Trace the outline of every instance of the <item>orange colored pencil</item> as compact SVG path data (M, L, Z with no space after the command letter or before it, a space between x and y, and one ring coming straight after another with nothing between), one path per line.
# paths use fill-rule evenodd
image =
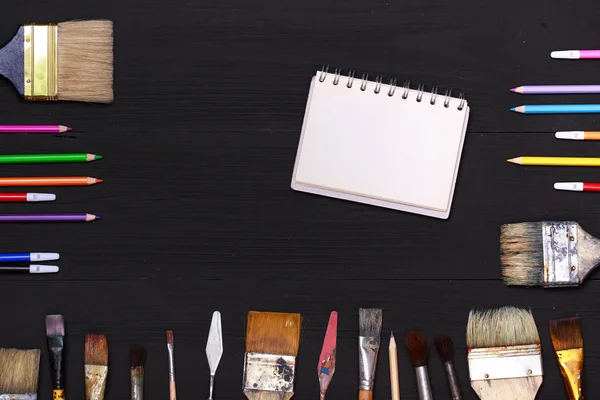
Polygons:
M556 132L555 136L557 139L578 140L600 140L600 131L563 131L561 132Z
M97 178L78 176L67 176L63 177L24 177L0 178L0 187L33 186L87 186L102 182L102 180Z

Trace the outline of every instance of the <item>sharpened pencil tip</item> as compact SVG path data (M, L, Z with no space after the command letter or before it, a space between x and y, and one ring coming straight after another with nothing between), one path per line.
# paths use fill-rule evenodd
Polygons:
M94 159L97 160L99 160L103 158L103 156L99 155L95 155Z
M515 112L516 112L516 107L514 107L509 110Z
M507 159L507 162L514 163L514 158L510 158L512 159Z
M512 92L516 92L516 88L511 88L510 91Z
M102 183L103 181L103 179L96 178L96 183Z

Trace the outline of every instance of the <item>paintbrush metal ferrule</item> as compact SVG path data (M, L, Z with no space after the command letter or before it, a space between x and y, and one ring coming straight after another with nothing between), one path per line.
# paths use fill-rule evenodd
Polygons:
M462 400L462 397L458 380L453 363L454 362L448 361L444 363L444 366L446 373L451 394L452 400Z
M168 361L169 381L171 382L175 382L175 373L174 352L174 344L167 344L168 356Z
M0 400L37 400L37 394L0 394Z
M24 26L24 98L27 100L58 100L58 28L57 24L30 24Z
M415 368L417 381L418 394L419 400L433 400L433 396L429 379L427 366L420 366Z
M487 381L499 379L521 378L526 377L543 376L543 370L541 350L541 345L537 344L527 345L481 348L468 349L468 363L471 381Z
M583 348L577 348L575 349L571 349L559 351L556 351L556 353L560 369L570 400L578 400L583 399L583 386L582 382L584 353Z
M64 400L64 372L63 363L64 341L64 336L47 336L47 344L50 355L50 359L52 367L53 395L53 400L58 400L60 399Z
M90 365L86 364L85 367L86 396L86 400L102 400L104 396L108 371L108 367L101 365Z
M140 366L136 366L138 367L131 368L130 376L131 382L131 400L143 400L144 373L144 367Z
M543 281L542 285L545 287L567 287L580 285L581 281L579 274L578 239L578 223L570 221L562 222L542 222L543 254L544 269L543 267Z
M281 399L287 399L292 397L294 390L295 366L296 358L293 356L270 354L254 352L249 352L245 354L245 359L243 375L243 388L245 393L260 392L273 392L281 394Z
M365 337L359 336L359 390L373 391L375 373L380 345L380 337Z

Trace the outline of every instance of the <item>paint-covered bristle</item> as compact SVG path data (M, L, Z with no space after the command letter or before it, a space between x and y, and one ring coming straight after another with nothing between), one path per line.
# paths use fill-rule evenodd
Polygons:
M246 336L246 352L253 352L282 355L296 356L298 351L300 338L301 324L301 314L284 313L262 312L250 311L248 314L248 322Z
M439 357L442 362L452 362L454 354L453 353L453 344L452 340L449 336L445 335L440 335L435 338L435 344L437 351Z
M174 344L174 334L172 330L169 330L166 332L167 344L172 345Z
M65 332L64 323L64 319L62 315L46 315L46 336L64 336Z
M360 308L359 311L359 336L364 337L380 337L382 328L382 309L368 308L370 309Z
M0 349L0 394L37 394L40 357L40 350Z
M86 21L71 21L58 23L58 100L106 103L113 102L113 22L106 20L90 20Z
M510 346L540 344L540 339L533 315L530 311L510 306L500 308L482 311L471 311L468 319L466 340L468 349Z
M420 332L416 331L411 331L406 334L405 342L406 348L410 359L414 367L418 367L422 366L427 365L427 342L424 336Z
M146 351L143 347L135 346L137 347L132 347L130 351L130 366L133 368L138 367L142 367L145 365L146 359Z
M575 317L566 318L562 319L550 320L549 325L550 334L555 351L559 351L572 349L583 348L583 339L581 329L581 325L579 317L575 316Z
M106 337L103 335L91 334L87 334L85 338L85 365L95 365L108 366L108 346Z
M506 224L501 227L500 240L500 252L502 272L503 279L507 285L531 286L540 285L543 281L543 247L542 222L533 222L531 223L522 223Z

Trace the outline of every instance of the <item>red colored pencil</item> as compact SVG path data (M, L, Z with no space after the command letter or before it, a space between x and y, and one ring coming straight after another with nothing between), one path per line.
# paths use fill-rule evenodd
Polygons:
M600 183L580 182L558 182L553 185L556 190L575 191L600 192Z
M0 193L0 202L37 202L54 201L56 198L56 194L44 193Z

